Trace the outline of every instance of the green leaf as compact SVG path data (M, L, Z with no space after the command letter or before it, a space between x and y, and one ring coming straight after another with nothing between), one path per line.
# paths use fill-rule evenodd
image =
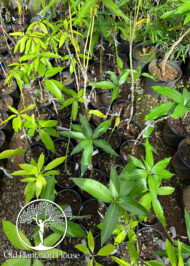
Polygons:
M96 139L100 136L106 132L109 127L111 123L112 119L108 119L110 120L107 120L101 123L94 131L92 138L95 139Z
M190 216L185 208L185 221L186 225L187 235L190 243Z
M139 179L143 179L147 178L148 174L149 173L145 170L141 169L127 169L127 170L122 172L119 176L120 179L123 180L135 180L141 178Z
M36 180L36 196L38 199L40 195L43 187L43 179L44 179L42 175L38 175L37 179Z
M107 89L113 89L115 87L114 83L113 83L110 81L103 81L99 82L96 82L98 83L93 82L88 85L91 86L92 86L96 88Z
M127 245L129 252L131 258L134 263L136 264L138 259L138 252L135 247L132 241L129 241L128 240Z
M45 157L43 153L42 152L38 160L38 169L42 170L40 169L43 167L44 163L44 159Z
M0 159L7 159L15 156L24 154L25 150L23 149L15 149L13 150L6 150L0 153Z
M118 198L120 193L120 184L118 176L116 169L112 166L111 169L110 177L110 181L109 185L110 189L111 192L113 197L116 198Z
M51 1L50 1L48 5L47 4L43 10L40 10L42 11L38 14L40 15L44 15L48 9L49 10L58 0L53 0Z
M45 80L45 85L48 90L62 103L64 102L64 98L61 91L60 90L57 86L53 79L51 80Z
M148 182L149 190L152 196L152 199L156 199L157 197L157 183L154 176L150 175L148 177Z
M153 165L154 165L154 161L152 149L150 144L149 143L148 139L146 139L145 146L146 155L145 158L146 161L148 166L149 166L149 169L148 170L152 169Z
M81 188L90 194L94 197L101 201L105 202L106 203L110 203L112 200L112 195L108 188L99 182L96 181L92 179L82 178L71 178L74 183Z
M164 266L164 264L158 263L160 262L152 261L148 261L146 262L145 260L146 265L151 266Z
M124 209L130 212L132 213L130 214L140 215L148 217L150 216L147 210L140 204L133 199L128 197L120 197L118 201L118 204Z
M172 112L172 109L173 111L176 105L176 103L174 102L166 102L168 103L164 103L156 107L152 110L145 116L145 120L152 120L163 116L168 114Z
M86 254L90 254L90 252L86 246L82 244L78 244L74 246L76 248L80 251Z
M69 221L68 220L68 225L66 235L68 237L83 237L85 238L86 236L86 234L85 231L80 227L81 226L73 222ZM52 223L50 223L50 226L53 231L59 233L63 235L65 232L65 224L64 224L57 226L56 226Z
M123 266L132 266L123 259L120 259L114 256L111 256L111 257L118 265Z
M146 77L154 81L158 81L157 80L154 76L147 73L142 73L142 76Z
M95 145L99 148L100 148L109 154L114 156L117 157L118 155L111 147L111 145L109 144L110 143L104 140L97 140L97 139L93 141L94 145Z
M36 259L35 258L33 265L34 266L43 266L43 264L40 260Z
M30 266L31 264L31 260L29 257L28 259L24 258L18 258L14 259L10 259L6 261L2 264L0 265L3 266ZM38 264L39 266L44 264ZM35 265L37 266L37 264Z
M133 163L135 165L140 168L145 169L145 167L143 163L139 160L133 156L131 155L129 155L131 160Z
M54 234L51 234L44 239L44 245L50 247L54 245L54 243L55 245L57 241L61 238L61 234L57 233L52 233Z
M82 6L79 12L78 13L74 23L74 25L77 25L80 21L81 23L81 19L85 17L89 12L90 9L95 5L96 1L97 0L89 0L85 2Z
M73 138L79 140L85 140L86 138L84 134L80 132L76 132L68 130L69 131L61 131L59 132L61 135L69 138Z
M184 21L184 25L188 23L189 21L190 23L190 13L187 13Z
M22 121L20 116L15 117L12 121L12 126L14 130L14 131L18 133L18 132L22 127Z
M175 174L170 173L168 170L162 169L157 169L159 168L152 170L152 174L153 172L154 174L163 178L170 178Z
M102 0L105 6L114 14L119 17L121 17L126 21L130 20L129 19L122 11L113 1L109 0Z
M18 111L13 107L7 104L8 107L13 113L18 114Z
M152 171L153 173L155 169L155 171L158 170L163 169L167 167L171 160L171 157L167 158L166 158L160 161L156 164L154 166L152 169Z
M67 157L68 156L65 156L57 158L52 161L45 167L44 171L46 171L51 170L55 168L64 162Z
M176 256L175 251L172 245L168 239L166 239L166 249L168 256L169 259L172 265L172 266L176 266L177 264L177 260Z
M54 201L55 197L55 186L56 182L54 177L53 176L49 176L51 177L48 177L46 186L44 187L43 188L41 194L41 198L43 199L47 199L53 201Z
M190 109L182 104L178 104L174 110L172 116L173 119L177 119L181 117L189 111Z
M89 143L90 145L90 141L87 139L86 139L82 141L76 146L75 147L72 151L71 154L72 155L77 153L84 149L87 145L88 146Z
M84 135L88 138L91 138L92 136L92 130L89 123L85 118L83 115L79 114L80 122L82 126L82 131Z
M175 102L183 104L183 96L174 88L167 87L163 86L155 86L151 88L153 89L153 90L164 96L169 97L169 98L174 100Z
M63 67L56 67L52 68L46 71L45 76L47 78L54 76L58 73L60 73L63 69Z
M82 155L81 162L81 175L82 177L85 171L86 171L90 164L93 152L93 145L91 143L86 147L85 147Z
M43 142L47 149L54 153L55 151L55 147L53 142L51 138L45 130L41 129L39 131L39 135L42 142Z
M72 117L73 121L75 121L77 116L78 110L78 101L73 101L72 108Z
M117 247L111 244L110 244L108 245L107 245L103 247L98 251L97 256L107 256L111 254L116 248Z
M115 228L118 222L119 216L119 209L117 205L112 203L111 204L108 209L105 215L101 232L101 246L108 240Z
M43 77L46 71L46 67L42 64L39 64L38 69L37 71L40 76Z
M175 188L171 187L165 187L167 186L158 188L157 193L159 195L171 195L175 190Z
M155 199L152 201L152 205L155 213L157 217L165 228L166 225L166 221L164 215L164 213L162 207L160 203L157 199Z
M8 221L2 220L2 223L3 229L7 237L12 244L17 248L21 250L31 250L30 248L25 245L24 244L20 239L17 233L17 231L16 226L12 223ZM31 244L29 240L27 238L22 231L19 230L21 237L30 247L31 245Z
M87 236L88 242L88 246L91 252L93 253L94 251L94 247L95 245L93 236L91 230L90 230L88 234L88 238Z

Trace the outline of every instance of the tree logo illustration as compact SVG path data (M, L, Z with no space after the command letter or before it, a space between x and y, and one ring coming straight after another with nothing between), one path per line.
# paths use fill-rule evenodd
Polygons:
M17 233L21 241L28 247L34 250L40 251L44 251L52 249L59 245L65 237L67 230L67 219L65 214L63 210L60 206L53 202L49 200L43 199L39 199L41 200L36 200L32 201L23 207L19 213L17 217L16 223ZM54 246L49 246L45 243L46 241L45 237L48 233L49 238L51 232L55 234L56 228L58 225L62 233ZM20 233L20 229L26 233L35 235L34 246L31 246L26 243ZM31 230L32 227L32 232Z

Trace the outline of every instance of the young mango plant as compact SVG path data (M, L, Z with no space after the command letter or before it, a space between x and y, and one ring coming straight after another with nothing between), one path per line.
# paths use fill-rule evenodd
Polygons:
M97 263L96 261L96 257L99 256L109 256L116 248L116 246L111 244L106 245L101 248L100 249L97 253L98 254L94 254L95 247L95 243L94 238L91 231L90 230L87 237L88 243L88 247L82 243L80 244L75 245L75 248L84 253L87 258L89 259L88 266L95 265L97 266L102 264Z
M133 215L137 215L150 216L146 208L133 199L135 197L130 195L132 189L135 195L135 189L134 185L131 189L124 191L122 188L122 183L120 183L120 179L114 167L112 166L110 176L109 188L98 182L92 179L82 178L71 178L74 183L81 188L90 194L94 197L103 202L110 204L103 221L101 233L101 246L106 242L113 232L117 225L121 214L124 210L128 211ZM130 188L130 181L128 185Z
M55 152L55 148L53 140L52 141L51 136L55 137L59 137L60 136L54 127L53 129L53 127L57 125L58 121L56 120L45 120L39 119L36 121L35 122L34 114L31 116L25 116L25 118L27 121L23 123L24 128L25 128L29 129L27 133L27 134L29 137L34 136L35 132L37 132L38 133L41 140L43 142L47 149L54 153Z
M93 132L89 123L85 117L83 115L79 114L80 122L81 126L75 125L71 125L74 130L74 131L69 130L67 131L60 131L59 133L64 136L69 138L73 138L81 142L73 149L73 150L71 154L72 155L79 152L83 150L83 152L81 162L81 176L84 176L83 175L88 168L91 162L91 160L94 150L93 146L100 148L106 152L112 155L117 157L118 155L111 147L111 145L105 140L97 139L106 132L109 127L111 123L111 119L101 123Z
M70 98L66 99L60 108L61 109L62 109L68 106L72 105L72 110L71 114L72 116L72 120L75 121L78 113L78 104L80 103L84 103L83 97L84 91L84 89L79 90L79 92L78 93L71 89L67 89L66 87L62 87L62 90L67 94L71 96Z
M144 184L146 188L145 193L141 198L138 203L142 204L149 212L151 208L151 204L156 215L164 227L166 226L166 222L163 210L161 205L158 199L158 195L169 195L174 192L174 188L170 187L161 187L162 179L169 179L174 175L165 169L168 165L171 159L172 158L166 158L158 163L154 164L154 159L153 155L152 148L147 138L145 144L145 149L146 155L143 162L136 158L130 155L131 160L123 170L119 176L121 180L126 182L130 181L141 180Z
M158 255L162 257L168 257L172 266L178 266L176 265L185 266L183 265L188 266L190 265L190 260L189 256L190 252L190 245L188 245L178 240L173 240L173 243L171 243L167 238L166 243L166 250L161 250L157 252ZM189 242L190 242L190 216L187 210L185 208L185 219L187 234Z
M11 112L12 111L14 114L8 117L9 118L4 121L2 123L0 119L0 125L6 123L10 120L12 120L12 126L15 132L17 132L23 128L23 124L24 122L22 121L29 117L28 116L26 113L27 111L32 110L34 109L36 105L34 104L32 104L20 111L16 110L14 107L7 105Z
M182 93L179 93L176 89L167 87L155 86L152 89L162 95L169 98L169 99L174 100L162 104L156 107L152 110L145 116L145 120L151 120L156 119L163 116L168 115L170 114L173 119L177 119L183 116L187 113L190 112L190 92L185 88L184 88Z
M35 194L37 198L41 197L42 198L46 198L52 200L54 200L54 187L56 182L54 177L55 175L59 175L59 171L55 170L52 169L54 169L65 161L66 157L66 156L58 158L52 161L46 166L44 166L44 159L45 157L43 153L42 153L39 158L37 163L32 159L30 164L19 164L20 168L23 169L12 173L12 175L17 176L28 176L20 181L28 183L26 186L24 194L26 195L25 202L27 203L32 199Z

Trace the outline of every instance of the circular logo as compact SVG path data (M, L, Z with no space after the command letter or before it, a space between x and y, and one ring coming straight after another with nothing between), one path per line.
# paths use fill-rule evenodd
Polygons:
M52 249L58 246L63 240L66 234L67 230L67 219L65 213L61 207L55 203L49 200L44 199L35 200L30 202L22 208L17 217L16 223L17 233L21 241L29 248L38 251L43 251ZM50 246L50 243L53 243L53 246ZM54 233L53 237L50 236ZM26 236L30 238L28 240Z

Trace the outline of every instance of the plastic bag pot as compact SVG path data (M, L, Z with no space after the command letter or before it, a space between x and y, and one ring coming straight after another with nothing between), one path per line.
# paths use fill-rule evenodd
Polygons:
M41 153L43 153L45 156L45 160L44 164L47 164L49 160L50 156L49 152L45 146L43 144L39 143L33 143L35 144L31 144L30 147L28 147L24 154L24 159L25 163L30 163L32 158L37 162L39 158Z
M178 147L178 149L174 156L172 160L172 163L174 167L177 176L178 176L183 179L190 179L190 137L183 139L180 143Z
M104 134L99 137L101 139L103 139L109 142L113 149L115 150L119 149L119 148L121 144L121 137L118 131L116 130L115 129L112 133L112 128L108 128L108 129Z
M153 57L149 60L143 60L139 58L136 56L135 55L135 50L139 48L138 47L142 46L141 47L143 46L141 45L137 45L137 46L133 48L133 52L132 57L133 58L132 65L134 70L138 71L138 67L140 64L142 71L143 72L147 71L148 64L152 61L152 59L156 58L156 50L155 53L155 57Z
M64 72L60 72L58 75L58 78L65 86L69 88L74 89L75 87L74 77L71 75L69 71L62 71Z
M120 135L123 140L133 140L137 138L142 129L142 127L135 121L131 121L128 129L128 121L127 119L122 121L121 121L117 128L118 131Z
M81 207L80 211L79 212L79 216L84 216L88 215L92 216L90 218L86 218L80 219L80 222L88 231L91 230L93 234L94 235L100 232L100 229L96 226L99 224L103 222L103 218L105 215L107 208L106 204L96 199L91 199L86 201L85 201Z
M190 186L189 186L187 187L183 190L183 204L184 206L187 210L190 215Z
M160 250L165 249L164 242L165 244L165 240L162 234L157 229L150 227L144 227L137 232L137 237L139 248L139 259L142 261L155 260L157 259L157 255L155 255L155 252Z
M61 190L56 196L55 199L55 203L57 203L59 205L70 206L71 210L71 213L67 216L73 216L71 215L78 216L82 203L82 199L79 193L72 189L63 189L65 190Z
M185 60L185 62L182 62L181 68L184 76L189 77L190 77L190 54Z
M19 92L17 86L17 84L15 80L14 79L11 88L8 84L4 84L5 80L4 79L0 81L0 96L3 95L3 96L6 95L10 95L14 100L18 100L19 98Z
M112 165L116 170L119 175L123 169L125 164L122 158L118 156L118 157L113 156L105 152L100 156L98 163L99 167L99 168L108 178L110 177L110 173Z
M104 108L108 108L110 105L112 101L112 94L110 90L106 90L98 89L96 90L96 94L94 93L92 93L91 98L91 102L90 102L93 108L95 109Z
M37 108L33 109L30 113L30 115L34 114L36 119L49 120L51 119L52 115L51 109L47 107L40 106Z
M75 185L71 179L69 178L73 177L77 177L80 176L80 170L78 166L76 168L76 164L75 163L71 161L67 161L67 169L66 171L65 162L58 166L56 170L57 170L61 173L60 174L55 176L56 180L57 180L57 184L55 185L60 189L58 190L68 189L68 188L70 189L74 187Z
M0 111L0 125L0 129L2 129L6 132L10 132L12 129L11 122L10 120L5 123L1 124L1 122L2 122L8 119L9 116L7 112L4 111Z
M6 139L4 132L1 130L0 131L0 151L4 151L2 150L6 149L7 146Z
M53 157L54 159L59 157L66 156L66 152L67 148L68 140L67 138L61 137L62 138L58 138L54 140L55 150L55 154L54 152ZM70 139L70 143L68 153L68 158L71 157L70 155L74 147L72 142Z
M90 65L90 71L93 75L98 76L100 75L100 61L96 61ZM102 62L102 74L103 74L108 71L112 71L113 70L113 66L111 66L105 62Z
M132 152L135 141L136 140L128 140L124 142L123 142L121 146L120 147L120 154L123 159L125 162L129 162L130 160L129 154L130 155L131 155L135 157L140 160L143 159L140 157L145 155L145 148L143 144L138 141L135 146L134 148L134 152Z
M169 119L167 119L166 123L163 130L163 138L166 143L167 144L173 147L177 147L182 140L187 137L186 135L182 135L178 133L173 129Z
M181 68L180 67L177 63L171 62L168 61L167 64L168 65L174 68L178 73L178 77L175 79L170 81L166 81L158 78L156 76L156 81L153 80L146 77L145 76L144 83L144 92L145 94L149 94L153 97L157 98L161 95L160 94L152 90L152 87L155 86L161 86L174 87L174 86L179 79L181 78L182 74ZM153 60L148 66L148 73L152 75L151 71L150 70L153 65L157 64L157 60Z
M0 111L4 111L6 112L10 111L11 112L8 107L7 105L13 106L13 98L9 95L0 95Z
M131 106L129 101L127 100L117 100L119 101L115 101L112 106L112 110L114 113L115 114L119 115L120 119L122 120L126 119L130 117ZM136 110L135 105L134 107L133 111L133 115L135 114Z

